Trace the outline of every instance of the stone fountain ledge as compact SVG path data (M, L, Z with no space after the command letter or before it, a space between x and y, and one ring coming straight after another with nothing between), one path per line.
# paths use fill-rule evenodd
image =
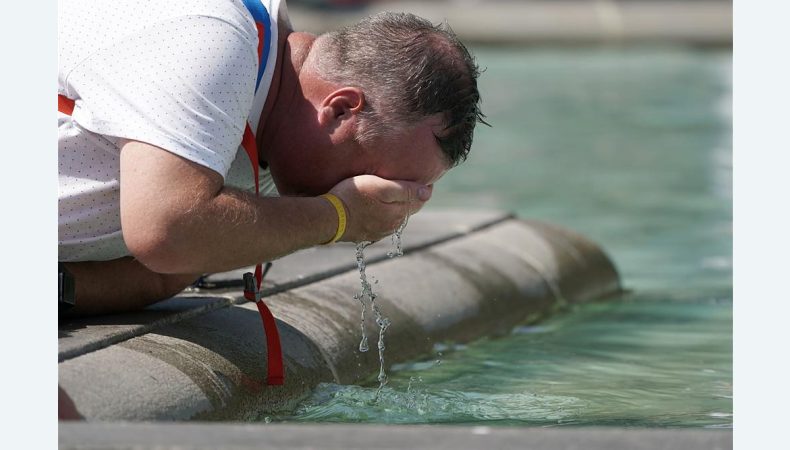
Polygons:
M379 371L376 344L377 327L368 313L369 353L358 353L360 304L353 297L360 287L352 243L303 250L275 262L264 284L266 301L277 319L282 342L286 372L285 386L266 386L266 344L256 307L242 298L241 271L212 275L206 281L212 287L189 291L137 313L68 321L59 324L59 386L87 421L244 420L267 413L291 411L319 382L361 383ZM387 259L391 244L387 239L367 248L368 276L379 281L374 287L382 312L393 321L386 334L386 363L390 365L428 355L437 342L465 342L489 335L506 332L514 326L568 304L593 300L620 292L620 279L611 261L599 247L578 234L550 224L520 219L499 211L425 210L412 218L404 234L404 257Z

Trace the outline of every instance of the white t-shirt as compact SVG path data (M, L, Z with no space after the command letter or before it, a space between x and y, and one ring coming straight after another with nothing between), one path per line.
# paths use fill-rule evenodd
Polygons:
M215 171L223 176L226 185L254 190L254 179L251 164L240 144L246 124L255 132L273 75L277 51L277 22L280 0L259 0L268 13L269 50L264 71L256 92L258 73L258 31L252 16L241 0L116 0L112 2L65 0L58 4L58 93L76 101L72 116L59 113L59 261L108 260L130 255L121 234L118 142L123 138L150 143ZM277 195L269 171L261 170L261 195Z

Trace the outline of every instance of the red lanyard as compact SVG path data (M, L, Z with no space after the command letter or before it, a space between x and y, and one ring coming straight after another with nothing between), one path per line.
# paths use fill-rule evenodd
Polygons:
M252 282L252 274L248 272L244 274L245 289L244 294L246 299L255 302L262 320L267 343L267 351L268 377L266 382L270 385L284 385L284 371L281 344L274 316L262 300L262 293L260 289L263 277L262 266L259 262L256 266L254 275L255 283ZM254 172L256 197L259 195L259 173L258 154L256 141L249 125L247 123L241 144L249 158Z

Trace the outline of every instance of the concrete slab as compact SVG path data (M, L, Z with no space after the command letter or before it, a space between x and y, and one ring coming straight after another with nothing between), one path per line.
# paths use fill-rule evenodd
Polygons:
M224 297L203 293L191 293L176 297L149 307L142 311L124 314L117 314L83 318L70 318L60 321L58 328L58 352L59 362L144 334L158 327L173 323L223 307L227 306L235 301L235 297Z
M329 450L408 449L462 450L473 449L574 450L698 450L732 450L732 430L583 428L514 428L510 427L411 425L386 426L382 425L246 424L198 423L60 423L59 427L59 448L63 450L80 449L177 449L182 450L265 449L325 449Z

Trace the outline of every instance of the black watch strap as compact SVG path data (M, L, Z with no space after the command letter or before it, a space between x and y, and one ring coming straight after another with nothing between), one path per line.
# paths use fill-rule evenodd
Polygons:
M75 305L75 280L73 274L67 270L63 263L59 262L58 267L59 276L58 291L59 289L58 298L58 303L60 312L70 309Z

